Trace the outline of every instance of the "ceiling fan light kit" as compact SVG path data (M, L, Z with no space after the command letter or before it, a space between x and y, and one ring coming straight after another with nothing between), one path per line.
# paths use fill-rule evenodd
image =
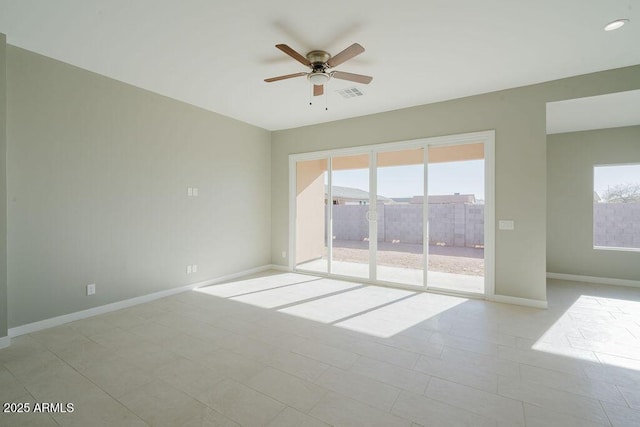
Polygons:
M312 72L307 75L309 81L314 85L323 85L328 82L329 78L330 80L331 75L330 73L322 72Z
M320 50L314 50L308 53L304 56L299 53L287 45L283 44L276 45L277 48L297 61L311 69L311 72L302 72L264 79L268 83L302 76L306 76L309 81L313 86L313 96L321 96L324 92L324 87L332 77L343 80L352 81L358 83L367 84L372 81L373 77L358 74L336 71L329 71L329 69L339 65L348 60L364 52L364 48L356 42L336 55L332 57L328 52Z

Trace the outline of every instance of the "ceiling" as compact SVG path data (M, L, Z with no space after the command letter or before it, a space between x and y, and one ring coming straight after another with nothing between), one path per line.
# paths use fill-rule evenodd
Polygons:
M418 105L608 69L640 64L640 0L544 0L521 2L510 0L404 0L391 3L366 0L308 2L288 0L255 1L194 0L0 0L0 32L7 34L7 43L270 130L290 128ZM285 43L303 54L317 48L335 54L356 41L367 51L335 69L374 76L371 85L358 85L333 79L329 84L326 99L318 97L309 105L310 84L303 77L266 84L263 78L306 71L303 66L276 49L274 44ZM603 32L603 25L617 18L629 18L632 22L616 32ZM336 90L357 86L365 95L345 99Z
M634 90L597 96L580 98L548 103L546 108L547 134L550 134L610 128L640 125L640 90Z

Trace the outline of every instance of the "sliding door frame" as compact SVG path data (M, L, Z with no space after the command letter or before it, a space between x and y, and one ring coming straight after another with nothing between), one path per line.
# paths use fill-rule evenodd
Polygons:
M435 137L346 148L342 148L289 155L289 223L288 266L291 271L296 271L295 251L296 233L296 163L302 161L328 159L328 200L332 200L332 157L368 154L370 159L369 163L370 211L377 217L377 153L422 148L424 152L424 185L423 206L423 270L424 283L422 287L379 281L376 276L377 234L377 221L369 221L370 238L369 255L370 279L365 279L338 275L331 273L332 221L332 206L328 207L327 223L328 273L320 273L303 270L299 271L309 274L400 288L458 295L492 297L495 293L495 130L484 131ZM484 281L484 294L467 293L428 288L428 204L427 200L428 188L428 148L435 146L460 145L472 143L484 143L485 200L484 213L484 260L485 264Z
M377 217L378 219L377 204L377 152L369 150L369 197L369 211L367 215L369 230L369 279L373 282L377 282L377 252L378 234Z

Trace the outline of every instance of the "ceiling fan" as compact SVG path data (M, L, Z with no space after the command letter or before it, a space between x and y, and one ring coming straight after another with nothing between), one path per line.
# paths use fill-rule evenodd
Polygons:
M302 72L270 78L263 80L266 82L273 82L286 79L304 76L313 84L313 95L318 96L324 94L324 86L332 77L338 79L352 81L358 83L367 84L371 82L373 78L369 76L338 71L330 71L331 68L335 67L356 56L366 51L360 44L354 43L333 57L327 52L320 50L314 50L308 53L304 56L297 52L286 44L279 44L274 46L302 64L310 68L311 72Z

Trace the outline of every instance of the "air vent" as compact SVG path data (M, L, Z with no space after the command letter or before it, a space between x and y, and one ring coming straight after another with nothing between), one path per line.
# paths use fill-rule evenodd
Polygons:
M336 91L345 98L350 98L362 96L364 95L358 88L354 87L353 88L349 88Z

